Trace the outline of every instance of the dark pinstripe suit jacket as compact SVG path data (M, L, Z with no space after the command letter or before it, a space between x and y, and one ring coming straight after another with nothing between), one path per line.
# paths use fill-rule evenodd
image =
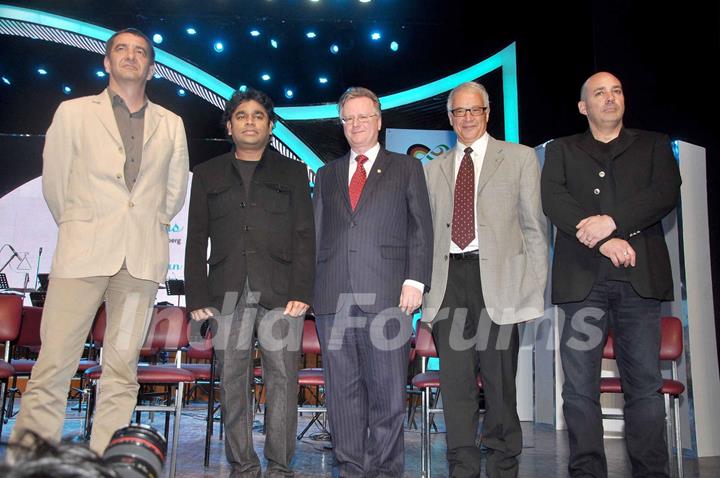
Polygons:
M373 314L398 305L403 282L407 279L419 281L429 289L431 275L433 242L431 217L427 188L421 162L407 156L388 152L381 147L355 211L350 208L348 187L349 153L321 168L317 174L313 198L317 233L316 283L313 306L316 314L333 314L342 308L341 294L353 293L355 302L364 312ZM374 294L374 298L369 305L367 297L361 298L356 294Z

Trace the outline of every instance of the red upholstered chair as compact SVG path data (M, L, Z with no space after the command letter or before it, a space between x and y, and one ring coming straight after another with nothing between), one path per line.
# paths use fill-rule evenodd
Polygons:
M303 403L298 406L298 413L313 413L312 419L298 435L296 439L301 440L313 424L318 423L321 417L328 411L324 403L324 373L322 368L313 367L315 368L304 368L298 371L298 382L301 390L309 388L317 403L313 405ZM310 316L305 316L302 342L302 350L303 354L315 354L319 357L321 354L321 350L314 317Z
M661 317L661 341L659 357L660 361L671 361L671 379L663 379L662 386L659 391L664 396L666 416L666 427L668 450L668 457L673 455L671 448L675 447L675 473L677 477L682 478L683 474L682 461L682 449L680 425L680 397L685 390L684 384L678 380L677 362L683 354L683 328L681 320L675 316ZM602 377L600 384L600 393L610 393L619 394L623 393L620 377ZM615 360L614 339L610 331L603 352L603 358ZM603 414L604 419L623 419L623 414Z
M0 295L0 342L4 342L4 358L0 360L0 382L2 401L2 406L0 409L0 437L6 417L5 414L5 409L7 398L7 389L9 378L15 375L14 367L10 363L10 356L11 342L17 339L20 330L22 311L22 296L9 295Z
M423 412L421 431L421 477L426 478L431 478L431 465L430 428L432 414L443 413L443 409L435 406L437 399L433 399L433 389L437 391L435 397L440 393L440 376L439 371L427 371L427 358L438 357L431 330L426 324L418 323L415 345L415 353L422 358L421 372L413 377L412 384L422 392ZM477 375L477 387L482 390L481 376Z
M192 372L182 369L182 350L188 346L187 323L185 309L178 307L156 307L153 314L147 337L143 346L144 351L166 351L175 353L174 365L149 365L139 364L138 369L138 381L141 385L148 384L155 384L175 386L176 390L174 403L166 406L160 405L137 405L135 411L174 413L174 422L173 427L169 477L174 478L176 473L177 449L185 383L192 383L194 379ZM85 374L88 378L95 380L99 379L102 373L102 366L87 369Z

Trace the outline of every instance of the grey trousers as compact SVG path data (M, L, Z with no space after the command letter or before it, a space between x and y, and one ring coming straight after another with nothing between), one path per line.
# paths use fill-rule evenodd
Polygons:
M254 414L251 385L254 377L252 359L255 337L259 344L264 382L266 387L265 439L264 454L267 460L267 477L284 477L295 476L290 465L294 455L297 427L298 375L303 318L294 318L283 315L283 309L269 310L257 304L257 294L251 293L246 285L233 314L217 318L217 331L213 339L221 381L221 407L226 433L225 445L227 461L232 465L231 478L255 478L261 476L260 462L253 446L252 429Z

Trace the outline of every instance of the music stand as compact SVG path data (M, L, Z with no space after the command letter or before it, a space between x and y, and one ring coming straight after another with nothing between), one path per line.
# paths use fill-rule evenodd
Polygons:
M49 278L49 274L47 273L38 273L37 276L39 284L38 292L39 291L46 291L48 290Z
M0 273L0 289L8 289L9 287L9 285L6 274L4 273Z
M166 295L173 295L178 296L178 307L180 304L180 296L184 296L185 294L184 280L180 279L167 279L165 284L166 288Z

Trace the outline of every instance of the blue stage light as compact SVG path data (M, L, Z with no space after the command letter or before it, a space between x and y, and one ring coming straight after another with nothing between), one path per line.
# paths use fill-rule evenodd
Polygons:
M261 79L264 81L268 81L272 78L271 77L269 74L265 73L261 75Z
M261 34L259 30L255 29L254 29L250 31L250 35L254 37L258 37Z
M330 52L333 54L338 54L340 49L339 50L339 46L336 44L332 44L330 47Z
M64 94L68 95L72 92L72 88L69 86L65 85L64 87L63 85L63 90Z
M224 49L224 44L220 41L216 41L213 46L213 49L216 51L214 52L221 53Z
M195 35L197 34L197 30L193 27L190 27L186 28L186 33L189 35Z
M47 70L43 68L38 68L37 71L38 74L43 75L47 75Z
M310 39L316 38L317 36L316 32L312 31L308 31L307 33L306 31L306 37Z
M6 84L7 85L11 85L11 81L8 77L4 76L2 76L2 82Z
M102 70L97 70L95 74L96 74L96 76L100 78L104 78L106 75L106 73Z
M286 88L285 91L285 97L289 99L292 99L294 96L294 91L291 89L290 88Z
M238 91L243 92L247 91L248 88L247 85L243 85L245 84L238 86Z
M161 34L157 33L155 33L152 37L153 42L156 44L161 44L163 41L163 37Z
M327 84L328 82L328 78L326 77L320 76L322 77L318 77L318 82L321 84Z
M272 47L277 49L278 47L278 43L276 39L272 39L271 38L270 43Z
M182 88L179 88L177 91L177 95L181 97L187 96L186 95L186 90Z
M394 41L393 40L390 44L390 47L391 51L395 52L398 51L399 47L399 46L398 42Z
M370 36L371 39L375 41L377 41L381 39L382 37L381 33L378 31L373 31Z

